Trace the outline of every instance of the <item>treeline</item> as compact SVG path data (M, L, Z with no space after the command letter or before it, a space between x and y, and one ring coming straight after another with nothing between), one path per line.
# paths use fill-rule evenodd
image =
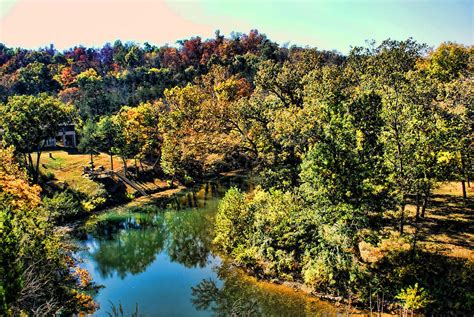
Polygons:
M206 73L215 65L223 65L233 73L245 77L251 82L258 62L262 60L285 60L290 50L281 48L254 29L248 34L234 34L228 40L217 31L214 39L204 40L198 37L179 41L177 47L159 47L146 43L142 45L117 41L112 45L108 43L101 48L88 48L81 46L72 48L63 52L56 51L53 46L37 50L29 50L18 48L9 48L0 43L0 101L5 101L10 96L20 94L35 94L46 92L56 95L64 102L73 102L80 110L82 118L92 118L117 111L124 105L136 105L140 102L161 98L165 89L192 82L196 78ZM338 59L342 57L334 53L326 52L328 59Z
M398 232L405 234L406 205L414 200L416 208L415 224L421 222L434 188L439 181L453 180L462 182L464 190L472 176L473 80L473 48L446 42L434 50L411 39L404 41L386 40L380 44L353 48L347 56L310 48L280 47L255 30L246 35L234 34L229 40L217 33L214 39L203 41L199 38L181 41L177 47L159 47L116 42L99 49L79 47L60 53L51 48L34 51L0 46L1 99L0 122L3 144L13 146L17 162L27 168L34 183L39 179L39 160L34 162L30 152L41 154L44 139L55 135L60 122L76 122L81 132L80 148L85 152L102 151L121 157L126 174L128 161L146 162L172 179L193 183L208 174L240 168L251 171L261 188L246 196L234 189L229 191L219 209L216 226L216 244L240 263L268 277L301 281L317 291L337 295L364 304L383 298L419 296L416 308L426 307L430 313L472 309L472 279L468 274L456 281L456 290L448 294L445 287L430 295L420 289L430 287L439 274L432 274L435 265L421 272L416 264L416 238L408 261L401 256L387 260L400 275L392 276L386 265L365 263L360 251L361 242L378 243L386 214L395 212Z

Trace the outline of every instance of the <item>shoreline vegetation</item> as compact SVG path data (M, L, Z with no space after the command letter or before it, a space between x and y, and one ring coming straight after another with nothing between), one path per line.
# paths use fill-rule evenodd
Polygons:
M79 265L60 225L79 219L86 219L97 211L127 203L132 207L174 197L194 184L219 175L232 176L233 171L252 175L252 191L231 186L220 201L215 219L213 243L218 251L259 278L303 286L316 294L326 294L371 312L392 311L405 316L416 313L451 316L468 315L474 310L473 205L474 47L447 42L433 48L412 39L385 41L352 48L348 54L294 46L280 46L255 29L246 34L234 33L228 39L216 31L215 38L204 40L199 37L179 41L176 47L116 42L95 49L79 46L60 52L52 47L30 50L0 45L0 315L69 315L81 312L92 313L98 308L93 299L94 281ZM60 145L56 151L49 150L48 144Z
M301 281L296 281L288 280L263 274L261 270L246 266L234 258L230 257L224 253L218 252L216 253L223 258L229 269L233 268L240 270L249 277L254 277L256 283L261 282L266 282L284 286L290 289L298 291L318 299L334 304L337 309L342 309L345 311L349 311L351 315L367 314L371 312L383 316L395 313L400 309L396 306L391 309L387 308L383 309L381 302L377 303L373 303L372 307L359 306L361 304L351 302L350 299L334 295L316 292L313 288L306 285ZM154 205L157 201L153 198L157 198L160 206L165 206L167 202L171 201L175 195L191 190L193 188L181 186L179 187L165 190L149 197L138 197L126 203L99 211L77 222L75 228L70 231L77 230L78 226L82 226L87 222L101 221L94 218L112 211L116 211L120 213L127 213L129 208L134 207L142 207L148 205ZM469 245L473 243L474 237L472 234L466 233L467 243L458 245L453 241L446 240L447 237L442 234L432 236L435 240L440 237L441 241L432 240L425 241L420 237L420 242L424 241L424 246L420 246L420 248L426 248L432 252L435 247L434 252L440 252L445 255L467 259L472 261L474 258L474 250ZM462 189L460 184L449 182L440 185L439 189L434 192L434 200L442 198L442 202L447 196L458 197L462 197ZM409 241L403 241L398 238L388 242L395 245L388 245L386 250L381 252L390 252L399 248L411 249ZM215 181L221 179L239 176L243 177L242 171L236 171L240 173L232 172L224 173L217 178L209 179ZM373 257L380 257L375 250L367 249L364 257L368 258ZM406 218L414 217L415 211L415 206L411 205L406 207L409 212ZM451 251L448 247L440 248L438 243L446 244L446 246L450 245L455 248ZM427 211L437 218L435 209ZM474 194L474 189L469 188L470 195ZM441 223L445 218L441 216ZM409 232L414 228L407 228Z

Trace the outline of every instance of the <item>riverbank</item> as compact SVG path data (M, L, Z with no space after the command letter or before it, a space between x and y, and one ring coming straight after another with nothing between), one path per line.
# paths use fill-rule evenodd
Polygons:
M429 272L444 264L446 268L458 266L456 258L472 261L472 218L474 214L472 208L472 201L463 202L459 197L458 186L452 183L445 183L434 194L432 202L422 223L424 224L419 231L419 247L422 257L418 259L416 267L420 274L424 274L423 269ZM376 245L362 244L361 251L364 261L367 266L377 267L388 272L402 268L406 265L404 255L410 252L412 233L412 225L415 216L413 206L407 206L408 216L407 234L399 236L391 225L384 228L385 238ZM255 281L283 286L315 298L330 302L340 309L361 312L355 308L358 304L346 298L319 293L312 288L299 281L294 281L268 276L244 266L226 256L226 261L232 262L234 267L244 271L249 277L255 277ZM196 196L204 196L205 189L201 188L196 191L188 187L180 186L153 195L149 197L140 197L123 205L112 208L116 210L121 209L126 214L129 208L138 208L157 204L163 206L181 196L181 208L194 208L202 206L193 202ZM397 312L398 302L385 298L385 304L389 304L385 311ZM395 261L389 267L384 259L390 256ZM224 175L220 180L232 178L240 175ZM452 272L469 272L456 267ZM372 311L377 311L375 301L372 306ZM437 228L438 232L432 233L432 228ZM445 282L453 280L454 276L448 278ZM459 243L460 239L464 239L465 243ZM97 216L109 210L100 212ZM192 240L187 243L193 243L196 241ZM401 257L393 256L398 253ZM366 310L371 310L369 305ZM444 227L443 224L451 224Z
M290 286L259 280L235 266L227 265L227 260L220 256L212 249L214 217L220 200L226 189L236 184L231 179L225 178L213 183L206 183L175 194L168 207L164 209L152 204L118 207L100 214L94 223L90 223L88 233L80 238L81 251L79 255L83 260L83 267L91 272L94 281L105 288L97 294L96 301L103 306L97 316L104 316L110 301L116 305L122 304L126 312L138 303L140 312L156 315L212 316L215 312L224 315L249 313L247 315L312 315L321 314L332 316L346 312L343 306L337 307L326 301L322 301Z
M373 214L374 221L383 225L376 230L378 240L358 242L359 254L347 253L355 263L351 271L338 271L337 260L338 248L348 248L329 227L325 229L329 239L333 239L335 248L330 255L332 260L307 268L311 260L295 244L298 238L310 235L314 227L303 225L313 223L311 219L303 218L298 208L292 209L295 203L288 194L275 193L273 201L268 199L269 195L258 191L253 198L238 191L230 191L216 220L218 235L216 241L221 249L232 257L235 264L261 279L289 285L318 297L373 310L375 306L393 312L406 307L403 297L406 291L415 292L417 302L423 299L418 295L421 291L429 306L429 312L446 313L469 310L472 304L469 299L474 283L473 239L474 225L474 202L471 197L473 189L469 189L468 199L463 199L460 183L447 182L440 184L433 194L423 217L416 217L416 208L411 200L405 210L405 232L401 236L398 231L398 214L391 212ZM320 278L321 270L329 270L327 283L322 287L317 284L311 284L311 273ZM322 241L299 238L309 245L306 249ZM347 283L339 288L331 285L338 283ZM333 280L334 274L341 274Z
M200 213L199 209L203 208L207 204L201 202L193 203L193 196L197 197L198 201L206 197L207 185L202 185L189 188L183 186L161 193L161 195L155 195L148 197L140 197L126 204L109 209L94 215L85 221L82 228L89 232L94 230L101 223L100 228L110 227L104 223L122 221L129 219L137 219L131 221L127 220L127 227L132 223L149 223L149 219L153 219L155 210L163 210L159 208L154 210L152 206L163 206L163 202L175 202L175 200L181 200L181 209L191 208L185 213L195 213L196 209ZM239 280L245 280L245 283L252 284L257 288L266 290L273 293L280 293L291 298L292 301L300 301L309 303L310 306L324 307L324 311L329 311L333 313L349 313L353 315L364 315L365 313L342 298L316 293L302 283L286 281L281 279L270 279L260 275L239 265L234 261L228 257L214 250L211 244L213 234L208 234L209 251L210 250L225 262L227 271L234 271L239 276ZM214 182L225 181L244 177L242 174L233 172L234 173L227 173L219 178L212 179ZM226 188L230 187L230 184L226 184L223 189L213 189L214 193L208 196L215 197L216 192L220 192L219 197L224 193ZM201 238L195 238L186 242L188 243L201 245ZM214 221L210 221L208 229L212 230ZM170 213L183 214L177 210ZM214 214L217 207L215 204L214 211L210 214ZM198 226L198 222L193 224Z

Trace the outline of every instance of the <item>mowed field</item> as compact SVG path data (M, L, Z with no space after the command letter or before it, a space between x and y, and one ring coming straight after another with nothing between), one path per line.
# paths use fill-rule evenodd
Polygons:
M43 174L54 173L54 180L58 182L63 182L72 188L87 195L93 194L99 188L99 184L82 175L85 166L88 166L90 161L90 155L59 149L42 152L40 159L40 170ZM93 156L95 168L102 166L106 169L111 169L110 156L104 152ZM139 183L147 188L154 190L165 187L167 182L157 179ZM122 160L117 156L113 157L114 170L118 170L123 168ZM127 185L127 192L132 193L136 191ZM129 160L127 164L132 167L133 161Z
M58 149L43 152L40 158L40 171L44 174L53 173L56 181L67 183L72 188L83 193L88 194L94 193L98 189L99 185L95 182L82 175L84 167L89 165L90 159L90 155L77 153L76 152ZM94 164L97 167L102 165L105 169L110 169L110 156L105 153L101 153L93 156ZM119 158L114 156L114 169L122 168L122 162Z

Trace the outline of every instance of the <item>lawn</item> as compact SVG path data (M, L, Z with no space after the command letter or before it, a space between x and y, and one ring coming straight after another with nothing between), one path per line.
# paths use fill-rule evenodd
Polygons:
M59 150L44 151L40 158L40 171L45 174L53 173L56 181L67 183L71 188L88 195L92 194L99 188L99 184L87 178L82 176L83 171L83 167L88 165L90 161L90 154L82 154L71 151ZM101 154L92 156L96 167L101 166L101 165L108 169L110 168L110 158L108 154L102 153ZM122 167L122 162L118 157L114 157L114 168L117 169Z
M40 158L40 171L45 174L50 173L54 173L55 181L67 183L72 188L87 195L91 195L99 189L99 184L82 175L84 167L89 165L91 155L78 153L74 151L68 151L59 149L43 152ZM141 181L140 184L145 190L155 191L167 187L167 182L157 179L151 179L153 180ZM110 156L104 152L93 156L94 164L96 168L102 166L106 169L111 169ZM114 170L122 169L123 165L122 160L117 156L113 157ZM136 191L127 185L127 192L132 193ZM129 160L127 165L132 166L133 162Z

